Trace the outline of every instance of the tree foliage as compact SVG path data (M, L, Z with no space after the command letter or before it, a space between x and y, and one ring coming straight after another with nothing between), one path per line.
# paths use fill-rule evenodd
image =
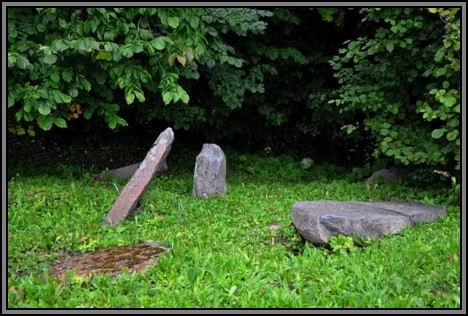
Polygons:
M64 128L71 109L71 104L80 104L83 109L83 116L88 119L94 114L103 116L110 128L127 123L118 113L126 105L145 102L148 98L161 100L166 104L179 102L189 103L189 95L179 83L180 77L197 78L197 60L207 53L207 34L209 30L202 18L205 9L155 8L50 8L44 9L22 8L8 8L8 15L8 105L18 121L37 122L42 129L49 130L53 124ZM120 103L123 96L125 104Z
M373 151L375 159L388 159L400 164L443 167L455 172L460 167L460 12L458 8L323 8L277 8L269 10L246 8L8 8L8 111L10 129L18 134L34 135L36 123L42 130L50 130L52 126L65 127L71 123L102 118L111 129L127 124L129 111L148 124L163 121L209 141L228 140L237 144L246 143L277 148L300 148L303 152L315 147L315 154L343 161L354 155L357 161L365 161L369 150Z
M359 133L369 131L377 144L374 153L377 157L383 154L393 158L396 162L408 164L440 165L459 170L460 164L460 22L459 9L378 8L360 10L364 17L363 22L370 25L366 27L367 33L354 40L347 41L330 63L341 86L336 92L335 98L330 101L339 107L339 111L350 113L347 124L342 127L349 133Z

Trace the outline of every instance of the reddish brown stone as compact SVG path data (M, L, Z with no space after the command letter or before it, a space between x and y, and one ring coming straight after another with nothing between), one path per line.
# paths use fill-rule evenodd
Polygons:
M119 223L119 221L127 218L135 208L139 200L145 192L151 180L161 164L163 164L170 151L174 136L173 132L171 128L167 128L164 132L161 133L134 174L121 193L106 217L101 224L109 224L115 226Z
M51 276L59 276L70 270L74 271L76 275L83 276L91 276L97 274L115 276L121 274L126 270L132 274L146 267L154 265L161 254L165 252L169 252L172 250L163 246L158 243L151 242L134 245L129 245L97 250L92 252L81 254L74 256L66 256L60 259L56 260L57 264L49 271Z

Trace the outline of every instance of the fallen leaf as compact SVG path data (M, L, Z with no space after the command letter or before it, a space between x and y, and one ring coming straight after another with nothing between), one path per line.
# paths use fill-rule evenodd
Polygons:
M280 226L278 224L274 223L273 223L268 226L270 230L276 230L280 229Z

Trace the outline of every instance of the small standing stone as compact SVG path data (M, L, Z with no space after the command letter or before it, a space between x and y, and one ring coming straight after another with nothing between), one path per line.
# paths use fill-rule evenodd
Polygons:
M194 174L193 191L193 197L206 198L227 194L226 177L226 161L225 154L219 146L215 144L204 144L202 150L196 159Z
M383 180L388 182L406 179L409 177L409 173L403 169L401 168L397 168L393 167L395 168L383 169L379 170L373 173L365 182L366 185L369 186L373 185L376 179L379 178L383 179Z
M165 161L168 154L169 154L174 138L174 134L171 128L168 128L161 133L132 177L122 191L117 200L102 223L103 224L109 224L115 226L119 223L119 221L127 218L135 208L140 198L142 197L155 173Z

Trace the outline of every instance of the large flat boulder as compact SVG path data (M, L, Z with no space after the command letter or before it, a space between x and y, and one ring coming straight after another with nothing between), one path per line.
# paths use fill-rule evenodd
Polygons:
M356 234L366 238L369 237L375 239L381 238L385 234L393 235L398 233L404 228L421 222L434 221L439 217L446 216L446 212L444 208L429 204L410 202L343 202L335 201L322 200L318 201L310 201L296 202L292 208L292 222L303 238L314 244L323 245L327 244L331 236L342 234L348 236L352 236Z

